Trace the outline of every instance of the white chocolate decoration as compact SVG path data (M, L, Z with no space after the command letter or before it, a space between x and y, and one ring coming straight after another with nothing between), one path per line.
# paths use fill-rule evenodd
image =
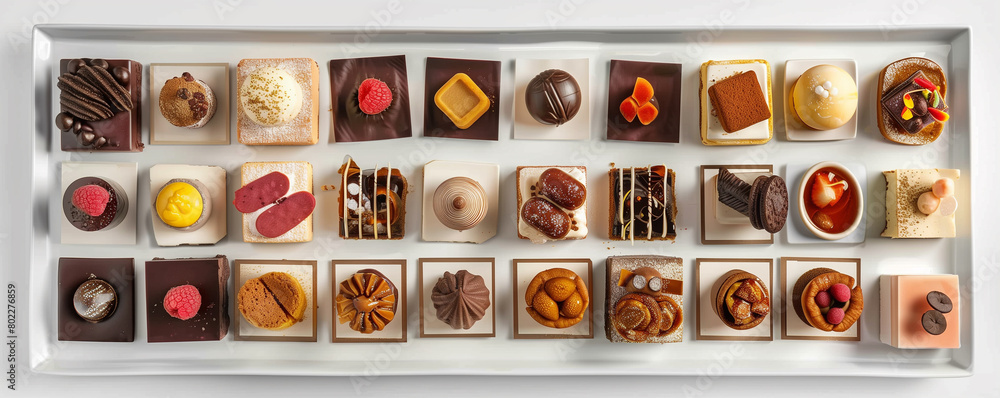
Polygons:
M265 67L257 70L247 77L240 89L239 95L240 105L248 117L255 123L262 126L277 126L287 123L298 115L303 105L303 95L301 86L292 75L285 71L274 67Z
M939 198L945 198L954 195L954 180L947 178L938 179L933 185L932 190L933 194Z
M440 222L450 229L461 231L472 229L484 219L488 212L489 208L485 191L478 182L467 177L453 177L441 183L435 191L433 198L433 206L434 212Z
M938 208L940 204L941 200L931 192L929 191L921 194L918 199L917 204L918 210L925 215L929 215L934 213Z
M940 200L940 205L939 203L938 209L941 215L947 217L953 215L957 211L958 205L957 199L953 196L949 196Z

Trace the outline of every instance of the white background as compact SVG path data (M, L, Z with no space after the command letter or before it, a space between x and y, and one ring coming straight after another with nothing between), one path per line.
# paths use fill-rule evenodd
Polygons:
M810 4L794 1L737 0L614 2L599 3L593 0L534 1L520 6L497 0L481 5L468 1L449 5L442 1L398 5L403 9L390 18L392 27L531 27L556 28L618 26L662 27L683 26L704 27L713 25L724 12L732 12L733 26L872 26L890 30L899 25L968 25L973 27L973 113L975 130L972 143L976 174L973 190L977 204L974 265L977 277L975 376L958 379L902 379L806 377L764 379L708 375L670 378L656 377L467 377L443 379L430 377L380 377L359 390L371 396L421 393L438 397L478 395L507 396L529 394L577 396L639 394L742 396L750 385L754 395L785 397L850 395L855 396L1000 396L998 372L997 306L1000 296L1000 261L995 222L1000 220L1000 213L994 203L999 192L990 173L998 169L994 103L999 87L996 80L1000 31L994 20L1000 13L1000 3L994 1L856 0ZM12 130L15 119L30 115L30 33L33 23L244 26L359 26L372 19L372 11L386 9L386 0L341 2L317 1L305 6L283 1L278 5L249 0L178 0L153 4L137 1L29 0L4 0L0 18L3 40L0 44L0 121L4 139L0 185L6 194L0 197L3 218L26 217L26 212L9 209L10 195L18 195L17 187L8 187L8 175L24 166L10 164L9 154L25 131ZM241 393L246 396L269 396L290 390L311 395L356 395L351 378L287 377L142 377L88 378L35 375L18 371L16 396L97 395L178 396ZM21 264L10 264L12 237L7 221L0 224L0 283L19 282L20 289L26 286ZM18 351L19 371L26 367L27 351Z

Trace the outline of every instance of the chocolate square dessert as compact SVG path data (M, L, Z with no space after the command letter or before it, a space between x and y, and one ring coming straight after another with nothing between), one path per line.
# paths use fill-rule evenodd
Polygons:
M147 334L147 342L215 341L223 339L229 331L230 319L228 304L228 290L230 271L228 259L222 255L211 258L167 259L155 258L145 263ZM193 305L192 301L197 301L199 305Z
M338 197L339 237L346 239L366 239L376 240L380 239L401 240L405 233L406 203L408 184L400 170L391 166L363 169L348 155L339 170L341 191Z
M60 59L60 74L58 80L60 111L55 118L56 127L60 130L61 150L66 151L95 151L141 152L144 146L141 140L141 113L142 64L131 60L83 59Z
M757 123L771 118L770 109L764 97L755 72L751 71L740 73L717 82L708 89L709 98L717 113L716 116L727 133L738 131Z
M606 266L607 274L606 309L605 330L607 339L616 343L671 343L683 341L683 262L680 258L674 257L644 255L646 256L616 256L608 257Z
M610 68L607 126L607 140L678 143L680 139L680 103L682 72L682 64L617 60L611 60ZM633 103L637 112L644 104L637 102L628 102L630 99L647 100L655 109L651 120L629 120L621 108L626 105L624 99L630 107ZM651 92L649 96L641 96L635 91L644 84L648 84Z
M675 173L664 165L645 167L613 168L609 171L610 189L609 228L608 232L610 240L674 240L676 236L675 222L677 213L676 196L674 189Z
M405 55L392 56L330 60L330 72L333 118L332 125L335 142L344 142L367 141L409 137L413 134L410 119L409 95Z
M58 269L57 302L58 341L134 342L135 317L134 298L134 258L59 258Z
M929 82L928 78L922 71L918 70L911 74L908 78L882 96L881 105L884 111L907 133L914 134L921 131L928 125L936 121L929 109L935 109L942 112L948 112L948 107L943 96L937 90L931 91L918 84L914 79L922 79ZM904 119L904 113L908 118Z
M428 57L426 63L424 118L424 136L486 140L496 141L498 137L499 115L500 72L501 62L497 61L439 58ZM454 122L436 102L434 97L448 98L461 104L459 110L470 109L473 95L472 88L461 84L449 85L453 89L441 92L456 75L463 75L484 95L488 102L485 111L468 126L463 128Z

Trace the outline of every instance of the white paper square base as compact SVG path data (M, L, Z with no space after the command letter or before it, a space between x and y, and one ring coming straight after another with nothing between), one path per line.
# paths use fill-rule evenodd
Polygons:
M702 174L702 202L702 244L710 245L717 244L773 244L773 235L765 230L758 230L753 227L747 217L745 223L735 224L722 224L716 216L719 211L717 207L726 206L718 201L716 186L716 181L719 171L719 166L704 166ZM729 167L730 172L737 174L757 175L770 174L772 169L770 165L748 165L736 167Z
M234 302L234 317L240 317L239 326L239 340L248 340L245 338L263 337L263 340L275 341L285 337L316 340L315 312L316 302L316 293L314 289L316 262L311 260L309 264L268 263L268 260L236 260L235 266L240 267L238 280L235 281L235 288L231 298ZM246 320L240 312L236 298L241 287L250 279L256 278L270 272L283 272L287 273L296 279L304 289L307 300L303 320L285 329L279 330L269 330L255 327Z
M762 340L773 341L773 314L776 307L772 273L773 260L769 259L698 259L697 266L698 283L697 287L698 301L697 340L743 340L747 341ZM712 292L713 285L726 273L736 268L753 274L763 281L768 292L771 303L771 311L760 324L753 328L745 330L736 330L725 325L714 310L715 297Z
M783 305L782 309L783 323L782 339L789 340L844 340L855 341L860 339L859 330L860 323L863 321L864 315L847 330L843 332L828 332L812 327L799 318L794 309L792 300L794 286L800 276L815 268L828 268L855 278L857 285L861 285L859 270L860 259L790 258L782 258L782 269L783 283L782 299ZM877 311L877 307L870 302L865 311ZM868 297L874 297L870 291Z
M586 140L590 138L591 111L590 94L590 60L585 58L581 59L524 59L518 58L515 63L514 128L513 139L538 140ZM530 115L524 101L526 88L531 79L547 69L561 69L574 77L580 87L581 95L581 105L577 114L568 122L559 126L541 124Z
M583 338L592 337L593 310L595 303L592 273L592 262L585 260L572 261L554 259L550 260L514 260L514 266L517 267L514 294L514 311L517 318L515 338ZM526 310L528 306L524 299L525 290L532 280L538 273L553 268L564 268L574 272L587 283L590 302L584 317L579 323L567 328L551 328L540 324L531 317Z
M495 260L491 258L458 258L454 259L421 259L419 273L422 277L421 282L421 300L423 304L420 315L421 323L420 337L494 337L496 332L495 323L496 296L494 274L494 266ZM466 270L471 273L482 277L486 286L490 289L490 304L481 320L475 322L469 329L455 329L437 318L436 312L431 298L434 287L440 278L447 272L456 273L461 270Z
M150 83L149 88L150 145L228 145L230 141L230 116L229 63L161 64L153 64L149 66ZM184 72L188 72L196 79L205 82L211 89L216 98L216 110L214 115L204 127L194 129L175 126L165 119L160 111L159 104L160 92L167 80L176 77L181 77Z
M423 178L422 224L422 240L427 241L478 243L484 242L494 237L497 231L499 208L499 168L497 164L469 162L456 162L435 160L424 165ZM441 223L434 212L433 205L434 194L440 184L451 177L463 176L470 178L478 182L485 192L487 197L488 211L484 219L473 228L463 231L452 230Z
M407 336L405 330L407 315L405 303L406 299L406 287L403 275L404 260L333 260L333 284L331 294L334 301L330 304L333 306L334 342L355 342L367 340L371 342L383 342L387 340L405 340ZM346 280L359 271L365 269L373 269L382 273L397 288L397 309L393 319L386 325L385 329L368 334L361 333L350 328L350 322L340 323L336 309L335 299L340 293L340 283ZM347 339L354 341L339 341Z
M737 64L713 64L708 66L702 94L702 108L708 118L702 122L707 122L706 138L718 145L736 145L735 141L768 140L772 137L772 122L774 115L772 99L769 93L771 85L771 77L768 65L761 63L741 63ZM740 130L729 133L725 131L717 117L713 116L714 108L708 94L709 88L719 81L737 74L754 70L768 107L772 113L771 117Z
M227 178L226 169L216 166L179 165L171 164L160 164L150 167L150 212L153 231L156 242L159 246L195 245L206 244L215 244L227 235L227 214L228 210L227 191ZM177 178L196 179L203 183L208 189L211 200L211 214L208 221L199 229L192 231L181 231L168 226L160 220L155 209L155 202L160 189L169 181Z
M59 201L60 205L57 211L61 221L61 230L60 243L65 244L108 245L136 245L136 213L140 211L137 200L137 163L131 162L116 163L108 162L62 162L60 197ZM72 225L66 217L61 205L62 197L70 184L78 179L85 177L98 177L113 181L122 187L127 198L128 204L128 209L124 219L115 227L99 231L83 231Z

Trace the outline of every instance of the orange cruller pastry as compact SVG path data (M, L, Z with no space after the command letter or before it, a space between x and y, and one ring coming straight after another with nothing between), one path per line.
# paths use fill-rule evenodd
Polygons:
M737 269L728 272L718 279L713 288L714 305L713 309L725 325L736 330L748 330L757 326L769 315L771 302L769 292L766 286L758 277L751 273Z
M397 307L397 301L398 291L392 282L380 272L372 269L365 269L359 271L340 283L340 291L335 300L338 319L341 324L349 322L351 329L366 334L382 330L393 320Z
M526 310L535 321L542 325L553 328L568 328L578 323L583 319L590 300L587 286L583 279L573 271L562 268L553 268L538 273L531 281L525 291L525 300L528 306Z
M835 271L828 268L816 268L805 273L799 278L793 288L793 307L798 317L811 326L824 331L843 332L849 329L853 324L859 320L864 306L864 302L861 286L855 286L855 278Z

